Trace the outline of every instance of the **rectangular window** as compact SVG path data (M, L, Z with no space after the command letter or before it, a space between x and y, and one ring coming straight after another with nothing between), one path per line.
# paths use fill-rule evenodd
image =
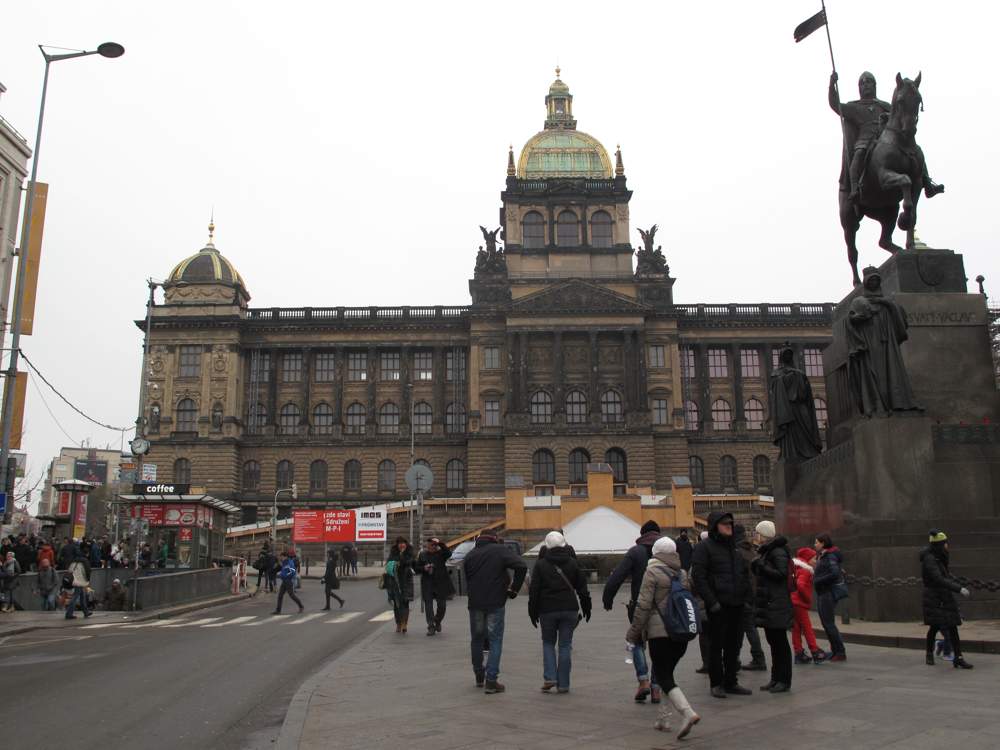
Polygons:
M418 381L431 381L433 378L433 356L432 352L426 351L419 351L414 353L414 379Z
M397 352L382 352L380 359L381 380L386 381L400 380L400 354Z
M333 382L335 378L335 357L334 353L325 352L316 354L315 359L315 378L316 382Z
M820 349L816 348L803 348L804 369L807 376L814 377L822 377L824 373L823 368L822 353Z
M457 379L460 382L464 382L466 378L466 355L464 350L451 349L446 352L446 382L453 382Z
M666 399L653 399L652 414L653 424L658 425L664 425L668 424L668 408Z
M200 372L201 359L203 350L201 346L181 346L179 356L179 377L200 377Z
M729 376L728 365L727 350L720 348L708 348L709 377L714 378L725 378Z
M348 354L348 381L363 381L367 380L367 353L363 352L352 352Z
M500 348L496 346L488 346L483 348L483 368L489 370L500 369Z
M757 378L761 376L760 365L760 357L757 349L742 348L740 353L741 363L741 373L743 378Z
M258 352L256 358L251 356L251 370L253 367L254 359L256 359L256 378L258 383L268 383L270 379L270 352ZM251 379L254 373L251 372Z
M694 349L688 348L682 348L680 351L680 362L683 379L694 379L696 376L696 358Z
M773 347L772 350L772 368L776 369L780 366L780 361L781 347Z
M500 426L500 401L496 399L489 399L485 401L484 418L484 426L491 427L496 427Z
M301 381L303 358L301 353L286 353L282 355L282 381L286 383L299 382Z
M657 344L649 346L649 367L656 368L662 368L666 367L665 354L665 346Z

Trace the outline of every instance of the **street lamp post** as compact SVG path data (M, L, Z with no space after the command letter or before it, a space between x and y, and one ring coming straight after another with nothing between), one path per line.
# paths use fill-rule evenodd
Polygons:
M271 538L272 552L276 551L277 547L277 501L279 496L283 493L289 493L293 500L297 500L298 496L297 487L297 483L292 483L290 488L279 489L275 492L272 509L271 528Z
M6 384L2 418L2 435L0 447L0 487L6 486L8 461L13 418L13 411L21 329L21 320L26 272L26 254L30 233L38 169L40 147L50 66L52 62L97 54L107 58L117 58L124 54L124 46L113 42L107 42L100 45L96 50L72 52L52 55L48 53L43 45L38 45L45 61L45 68L33 155L32 166L20 243L13 312L11 319L12 335L9 362L6 374ZM8 502L8 514L12 505Z

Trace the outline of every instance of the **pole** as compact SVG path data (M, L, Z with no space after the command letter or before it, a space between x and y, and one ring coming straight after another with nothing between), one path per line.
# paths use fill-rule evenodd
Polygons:
M282 490L278 489L275 494L272 507L271 530L271 550L272 554L276 554L277 548L276 540L277 528L276 524L277 520L277 500L278 496Z
M846 123L840 106L841 100L839 92L839 88L838 81L834 81L834 89L837 95L838 107L838 113L842 128L842 136L844 157L844 170L849 169L850 163L847 151L847 142ZM825 22L824 26L828 42L828 46L831 62L832 71L835 76L837 73L832 46L832 42L829 24L829 20L825 5L825 0L820 0Z
M150 345L150 339L151 317L155 299L154 297L156 284L152 279L148 279L149 295L147 307L144 336L143 355L140 377L139 399L136 423L135 438L145 437L145 430L146 420L144 412L148 375L147 371ZM144 459L144 454L139 454L137 458L137 471L136 480L141 482Z
M21 331L21 320L24 288L27 266L26 257L29 240L38 170L40 146L46 100L50 66L50 60L46 57L42 92L33 155L33 159L20 246L18 252L18 262L13 313L11 323L12 329L11 350L6 375L2 422L2 436L0 444L0 487L6 486L15 395L15 388ZM11 517L13 503L8 501L3 520Z

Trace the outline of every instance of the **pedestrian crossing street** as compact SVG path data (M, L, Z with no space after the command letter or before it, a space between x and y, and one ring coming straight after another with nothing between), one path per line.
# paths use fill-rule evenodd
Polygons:
M186 619L182 618L155 620L133 623L124 622L100 623L81 626L80 630L119 630L197 628L255 627L266 625L298 626L306 623L336 625L350 622L365 615L361 612L345 612L332 616L327 612L295 613L252 615L233 617L206 617ZM393 611L389 610L369 617L368 621L374 623L386 622L393 619Z

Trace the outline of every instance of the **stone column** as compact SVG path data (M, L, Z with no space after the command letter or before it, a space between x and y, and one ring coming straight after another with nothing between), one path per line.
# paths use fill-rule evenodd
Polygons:
M334 425L343 425L343 405L344 383L346 364L346 352L343 346L336 346L334 349L334 376L333 399L332 407L334 415Z
M648 396L648 354L646 342L645 330L636 331L637 344L636 348L637 360L635 369L637 397L637 405L639 409L644 410L649 409Z
M367 350L367 421L368 426L377 424L376 381L378 370L378 362L377 364L378 350L373 346L369 346Z
M507 382L506 386L508 402L508 411L515 413L521 411L518 389L518 374L517 337L515 333L508 332L506 336L506 346L508 363L507 370Z
M278 368L279 350L272 349L269 351L268 374L268 394L267 399L268 417L267 424L274 425L278 424L278 408L277 399L278 377Z
M599 385L599 356L598 331L589 331L589 377L588 398L590 414L600 417L600 402L598 389Z
M589 246L589 241L588 220L586 207L585 206L581 208L580 228L579 238L580 236L580 242L582 246Z
M523 332L518 334L519 344L519 381L518 385L519 393L519 398L523 411L527 411L530 409L528 389L528 362L529 334Z
M741 356L741 347L739 343L731 343L729 349L732 362L733 393L734 403L733 407L734 421L733 428L738 431L745 428L744 400L743 395L743 378Z
M302 405L302 414L300 418L300 431L307 435L310 432L309 427L311 423L311 410L310 406L311 396L311 371L312 351L310 347L305 347L302 351L301 391Z
M635 367L634 369L635 356L633 334L632 330L626 330L623 334L624 393L623 404L624 412L631 412L636 403L635 388Z
M711 397L707 350L705 344L697 343L692 346L695 352L695 362L698 402L702 426L711 424Z
M554 413L565 413L564 363L564 353L562 336L562 332L556 331L553 335L552 380L554 392Z
M439 425L444 424L446 407L445 400L445 356L443 347L438 346L433 348L433 397L434 401L433 406L433 423Z
M413 351L408 345L401 348L400 357L400 374L401 394L400 417L400 424L410 426L412 392L412 364L411 359L413 355Z

